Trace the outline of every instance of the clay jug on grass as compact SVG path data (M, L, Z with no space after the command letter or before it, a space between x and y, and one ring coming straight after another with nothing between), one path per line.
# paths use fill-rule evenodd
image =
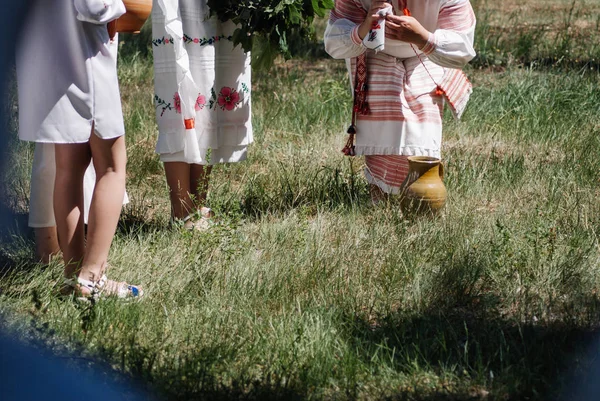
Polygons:
M150 15L152 8L152 0L123 0L126 9L126 13L116 20L116 28L117 32L126 33L139 33L141 28Z
M446 202L447 196L447 191L442 181L444 170L440 159L424 156L412 156L408 157L409 165L409 172L401 193L401 208L406 213L420 213L424 212L435 213L442 209Z

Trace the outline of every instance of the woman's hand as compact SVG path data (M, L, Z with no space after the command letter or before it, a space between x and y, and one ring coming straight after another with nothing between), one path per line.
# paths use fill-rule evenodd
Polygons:
M419 49L423 48L427 43L430 34L413 16L399 16L391 14L386 15L386 24L385 28L386 32L386 38L397 40L417 45Z
M378 13L380 10L392 6L389 2L385 0L373 0L370 8L367 13L365 20L361 23L358 29L358 35L362 40L368 34L372 27L374 22L378 21L380 17Z

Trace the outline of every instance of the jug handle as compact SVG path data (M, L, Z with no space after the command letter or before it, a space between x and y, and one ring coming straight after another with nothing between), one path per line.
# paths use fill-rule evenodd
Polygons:
M445 168L444 170L444 165L441 161L439 164L439 174L440 178L444 179Z

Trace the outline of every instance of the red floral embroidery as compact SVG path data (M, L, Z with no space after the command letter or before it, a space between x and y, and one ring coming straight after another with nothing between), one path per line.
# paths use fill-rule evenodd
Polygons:
M200 110L204 108L206 104L206 97L203 95L199 94L196 100L195 109L196 111Z
M174 95L173 99L174 101L174 106L177 113L181 113L181 100L180 96L178 92L177 91Z
M240 102L240 97L238 92L233 88L227 87L223 87L220 92L218 98L218 104L222 110L232 111Z

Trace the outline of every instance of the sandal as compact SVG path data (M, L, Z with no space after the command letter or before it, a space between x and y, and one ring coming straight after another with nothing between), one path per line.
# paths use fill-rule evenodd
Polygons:
M75 280L65 279L63 284L72 288L73 292L78 293L77 301L90 301L95 302L103 298L114 296L120 299L128 300L141 298L143 295L143 290L138 286L128 284L125 282L118 282L113 280L109 280L105 274L97 281L91 281L79 277ZM84 288L90 292L88 294L84 294L80 291Z
M201 207L198 211L187 216L182 220L183 226L186 229L190 231L204 231L210 228L213 223L214 212L209 208L205 207Z

